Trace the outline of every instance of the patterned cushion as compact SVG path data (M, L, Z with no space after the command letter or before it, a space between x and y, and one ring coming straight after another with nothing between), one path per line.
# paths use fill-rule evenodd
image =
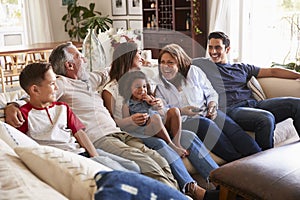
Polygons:
M112 171L105 166L98 163L82 156L77 155L77 154L61 150L57 148L48 146L37 146L35 147L17 147L14 149L21 159L33 173L34 173L42 180L64 195L68 198L73 200L80 199L93 199L94 194L96 190L96 184L94 178L95 174L100 171Z
M257 79L253 76L252 77L248 82L248 86L252 91L255 99L258 100L262 100L266 99L266 95L265 95L263 90L260 84Z
M37 143L29 137L15 128L11 126L10 125L0 121L0 139L1 139L12 148L14 148L18 146L36 146L39 144Z
M67 198L46 184L34 175L24 164L15 153L4 141L0 139L0 199L24 199L28 200L47 199L66 200Z

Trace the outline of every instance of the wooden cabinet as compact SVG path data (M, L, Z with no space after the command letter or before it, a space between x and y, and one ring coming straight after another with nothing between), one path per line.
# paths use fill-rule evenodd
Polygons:
M204 56L207 42L206 12L206 0L143 0L143 25L144 29L143 31L144 49L151 49L152 51L153 58L157 58L160 49L167 44L176 43L180 45L188 54L191 58L202 56Z

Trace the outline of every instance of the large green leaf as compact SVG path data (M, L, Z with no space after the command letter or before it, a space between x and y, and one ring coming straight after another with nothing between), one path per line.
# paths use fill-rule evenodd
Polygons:
M105 31L109 29L111 24L112 24L112 19L111 19L107 16L103 17L101 16L101 12L93 10L95 9L95 3L90 3L88 8L77 4L77 0L74 1L74 2L68 5L67 10L67 14L65 14L61 19L65 22L64 27L65 32L68 32L68 34L71 39L71 40L75 38L79 41L82 39L84 39L88 31L87 29L92 28L96 30L96 33L99 33L100 30Z

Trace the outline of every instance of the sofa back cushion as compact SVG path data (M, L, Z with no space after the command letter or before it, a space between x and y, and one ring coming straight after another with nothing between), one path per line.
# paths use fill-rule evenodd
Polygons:
M267 78L259 78L257 79L259 82L267 98L281 97L286 96L291 96L300 98L300 80L291 79L277 78L273 77L269 77Z

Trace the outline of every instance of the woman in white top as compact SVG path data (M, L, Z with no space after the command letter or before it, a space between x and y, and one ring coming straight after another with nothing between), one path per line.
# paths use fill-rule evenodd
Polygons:
M191 64L191 59L179 45L175 44L170 44L161 49L158 60L159 66L159 81L156 88L156 96L164 100L165 106L172 107L176 107L180 108L183 123L181 128L195 132L204 143L207 148L211 149L213 153L214 153L226 161L232 161L251 154L257 153L261 150L257 143L249 135L245 133L243 129L230 118L218 109L218 95L207 78L204 72L199 68Z
M119 91L118 81L128 72L136 70L141 70L142 60L141 56L136 44L131 42L121 43L115 50L113 56L113 60L110 72L109 71L110 81L104 88L102 95L104 101L104 105L106 106L120 128L129 132L134 132L136 128L145 123L149 117L144 113L137 113L125 118L122 115L122 108L124 100ZM204 189L197 185L195 180L190 175L184 165L179 155L162 139L155 137L150 137L146 138L141 138L147 146L156 150L167 160L171 168L173 175L177 179L179 186L183 193L190 195L194 199L213 199L211 196L212 192L206 192ZM181 145L190 152L187 157L203 178L208 178L210 171L218 167L218 166L210 156L205 147L197 136L193 133L189 131L183 131L181 139ZM161 100L157 99L157 105L162 107ZM217 200L218 195L215 195Z

